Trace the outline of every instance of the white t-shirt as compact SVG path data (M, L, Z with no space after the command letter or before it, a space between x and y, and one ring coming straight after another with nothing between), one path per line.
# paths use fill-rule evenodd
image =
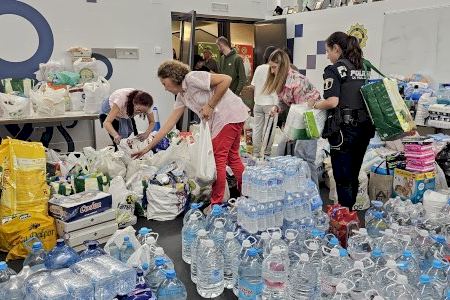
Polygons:
M262 93L264 85L266 81L269 70L269 64L264 64L257 67L254 74L251 84L255 87L254 96L254 100L256 105L276 105L278 102L278 97L276 93L273 93L269 95Z

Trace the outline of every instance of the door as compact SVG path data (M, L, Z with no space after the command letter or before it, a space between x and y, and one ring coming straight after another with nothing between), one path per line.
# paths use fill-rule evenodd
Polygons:
M277 20L272 20L257 22L255 24L255 67L260 65L264 63L263 58L264 52L267 46L274 46L282 49L287 46L286 29L286 19L275 19Z
M178 15L178 20L181 21L180 28L180 61L190 66L192 71L194 64L194 55L196 19L196 14L195 10L190 12L185 14ZM195 120L196 116L193 112L186 108L185 112L182 118L177 125L177 129L178 128L184 131L188 131L191 121Z

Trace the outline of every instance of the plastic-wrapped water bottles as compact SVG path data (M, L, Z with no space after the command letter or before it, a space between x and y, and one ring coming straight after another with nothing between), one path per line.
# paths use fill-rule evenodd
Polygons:
M94 262L94 261L87 259L88 260L83 260L71 266L72 271L78 274L86 276L90 279L91 283L94 287L96 299L112 299L117 295L117 291L115 283L116 279L108 271L105 266ZM130 291L134 288L134 283L133 286ZM66 298L60 298L63 299L68 299ZM39 289L42 291L42 288Z
M80 258L78 254L74 249L70 247L65 244L64 240L58 238L56 246L47 254L45 261L45 267L48 269L54 269L65 268L69 267L78 261Z
M45 268L45 259L47 255L46 251L43 249L42 244L41 242L34 242L32 246L32 250L30 254L26 257L23 263L23 266L30 266L34 272Z
M80 259L83 259L90 258L102 255L106 255L106 253L103 249L99 247L99 243L96 241L86 241L85 244L87 247L80 255Z
M0 293L0 297L1 299L16 300L21 300L25 297L21 288L22 287L22 283L20 279L17 275L11 275L9 280L4 284L1 286Z
M233 232L227 232L224 247L224 284L225 288L230 289L234 288L236 278L233 277L233 273L234 267L238 262L239 258L239 254L241 247L235 237Z
M197 262L199 255L201 252L200 248L202 244L202 241L207 240L208 238L206 230L202 229L200 229L197 234L197 237L191 246L191 279L195 284L197 281Z
M203 240L204 246L204 252L200 254L197 269L198 274L197 285L197 291L199 295L205 298L213 298L218 296L223 293L224 287L224 260L223 255L219 249L215 245L213 240Z
M191 253L192 245L197 238L197 234L200 229L204 228L204 223L200 218L199 213L191 214L188 222L183 226L181 236L182 234L182 258L186 263L190 264L192 259Z
M176 272L173 270L168 270L166 273L166 278L161 284L158 289L157 294L157 300L187 300L187 294L186 289L184 285L181 281L176 278Z
M157 257L155 260L155 265L153 268L146 277L147 279L148 284L153 293L157 293L156 292L159 286L165 278L166 270L168 270L168 268L166 265L165 259L162 257Z
M69 292L73 298L71 299L78 299L95 300L95 291L93 286L88 278L82 275L73 272L69 269L63 269L59 270L52 271L52 274L65 288Z
M183 218L183 225L185 225L187 221L189 221L191 215L195 213L197 214L200 213L200 218L203 218L204 220L204 216L200 209L203 205L203 203L191 203L190 208L185 214Z
M309 262L309 257L305 252L297 256L299 256L298 264L294 265L291 271L289 276L288 295L287 299L292 300L302 300L309 299L313 300L318 299L318 278L319 278L317 270Z
M355 260L360 260L366 257L370 257L372 249L372 240L369 236L367 231L365 228L361 228L358 230L353 230L354 235L350 236L347 243L348 245L347 249L351 258Z
M288 280L289 264L283 255L280 247L274 246L270 255L264 259L262 266L262 277L264 282L264 286L262 295L263 299L287 299L287 288Z
M141 245L145 244L146 237L148 236L148 235L152 230L146 227L143 227L139 229L138 234L136 237L137 239Z
M238 277L238 295L239 299L260 299L262 292L263 288L262 273L262 263L258 253L257 249L251 247L248 251L248 255L244 257L242 261L239 266Z

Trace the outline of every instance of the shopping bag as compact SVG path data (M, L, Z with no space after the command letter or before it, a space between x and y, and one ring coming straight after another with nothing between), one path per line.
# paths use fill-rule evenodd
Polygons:
M150 219L158 221L166 221L175 219L179 215L184 211L187 201L188 194L187 191L187 187L183 184L179 184L175 187L169 186L162 186L150 184L146 191L148 204L147 205L147 219L151 220Z
M76 60L73 64L74 71L78 73L80 77L80 81L81 83L85 83L93 80L97 80L99 71L98 70L98 64L95 58L88 57L84 57Z
M145 263L149 264L151 266L154 261L152 263L151 260L154 259L154 255L151 254L155 252L155 247L153 247L147 244L143 244L130 256L127 262L128 265L131 266L136 267L140 267Z
M85 102L85 97L83 89L83 87L73 87L68 90L70 99L71 107L70 111L83 111Z
M80 81L80 76L78 73L67 71L60 71L58 72L50 73L49 78L51 82L57 85L66 85L73 86L77 85Z
M408 108L405 103L398 90L397 80L385 77L380 81L366 84L361 88L361 92L369 113L369 114L381 140L385 141L398 139L407 135L416 129L416 126ZM365 61L364 66L365 69L370 68L374 70L384 77L384 75L375 68L367 61Z
M8 119L23 119L32 116L33 114L32 104L30 99L10 94L0 93L0 109L2 112L2 117Z
M125 183L123 177L118 176L112 179L108 192L112 197L112 206L116 213L116 222L118 223L119 229L124 224L131 223L135 218L134 212L135 210L135 205L139 198L143 198L136 193L128 190Z
M40 63L39 65L39 69L36 73L35 71L37 81L51 82L52 81L50 77L51 74L53 73L64 71L64 67L62 63L60 62L54 61L50 61L46 63Z
M289 140L295 140L308 139L307 135L305 122L304 113L308 110L308 106L305 102L305 104L294 104L290 106L290 109L287 117L285 126L284 131Z
M49 199L49 189L46 183L46 160L45 149L41 143L28 142L6 138L2 142L0 146L0 216L8 216L16 213L25 212L36 212L47 216L47 203Z
M132 154L144 149L150 144L150 140L148 139L141 141L136 137L135 137L133 133L131 136L126 139L122 139L118 145L118 149L124 153L123 159L126 165L130 164L133 160L131 156ZM150 158L154 155L152 151L148 151L141 159L145 160Z
M3 90L1 91L0 92L3 92L7 94L13 94L19 96L28 98L30 92L33 88L35 84L35 80L27 78L23 79L7 78L1 80L1 85L3 86Z
M47 84L41 84L36 86L34 90L30 91L30 98L33 104L36 108L36 114L43 116L50 116L64 115L66 108L66 97L68 97L67 90L63 88L57 89L56 90L52 88Z
M199 135L194 144L195 145L191 163L196 166L195 172L196 170L195 179L201 184L209 184L215 181L216 175L216 168L214 155L211 136L210 129L208 122L202 122L200 125Z
M385 202L392 196L393 190L393 183L394 179L393 170L391 175L391 169L387 168L387 164L385 160L378 164L376 169L370 172L369 187L369 196L370 200L376 200L380 201ZM385 162L388 174L384 175L385 174L379 174L377 170Z
M311 139L319 139L322 135L326 119L327 119L327 112L326 110L322 110L312 109L313 110L309 110L304 113L306 132L308 138Z
M99 113L103 100L109 97L110 89L110 85L108 81L102 77L99 77L97 81L85 83L83 87L85 98L84 112L91 114Z
M134 249L138 249L140 246L140 244L136 237L136 230L131 226L125 227L127 228L117 230L111 237L107 242L104 247L105 252L109 255L110 255L110 246L113 242L114 243L120 248L124 241L124 237L127 236L129 237L129 240L132 244Z
M48 216L45 214L30 212L3 217L1 220L0 233L0 251L8 252L6 259L11 260L25 258L29 253L29 248L28 244L30 239L41 242L45 250L49 251L56 245L57 233L55 223L53 218Z
M368 187L369 181L367 173L363 172L360 172L359 175L358 180L359 178L359 183L357 195L355 204L354 204L352 209L355 210L367 210L370 206L370 199L368 193Z
M100 150L95 150L91 147L84 147L83 151L88 161L90 171L101 172L113 178L117 176L125 177L126 173L126 167L122 159L124 155L122 151L115 152L114 147L110 146Z

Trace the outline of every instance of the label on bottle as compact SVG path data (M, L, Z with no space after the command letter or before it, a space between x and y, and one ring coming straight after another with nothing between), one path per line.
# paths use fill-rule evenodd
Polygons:
M335 285L333 285L332 280L332 279L322 275L320 283L321 289L322 294L327 295L334 295L335 291Z
M187 230L185 234L185 240L186 242L191 243L195 240L196 236L196 232L192 230Z
M256 300L258 295L259 297L262 293L263 285L262 281L260 281L256 283L252 283L247 280L243 278L240 278L238 282L239 282L239 299L242 300Z
M162 296L179 296L184 294L184 290L182 287L178 286L179 287L163 288L159 289L158 292L158 298Z
M211 275L211 284L221 282L223 279L223 271L218 269L214 270L212 270Z

